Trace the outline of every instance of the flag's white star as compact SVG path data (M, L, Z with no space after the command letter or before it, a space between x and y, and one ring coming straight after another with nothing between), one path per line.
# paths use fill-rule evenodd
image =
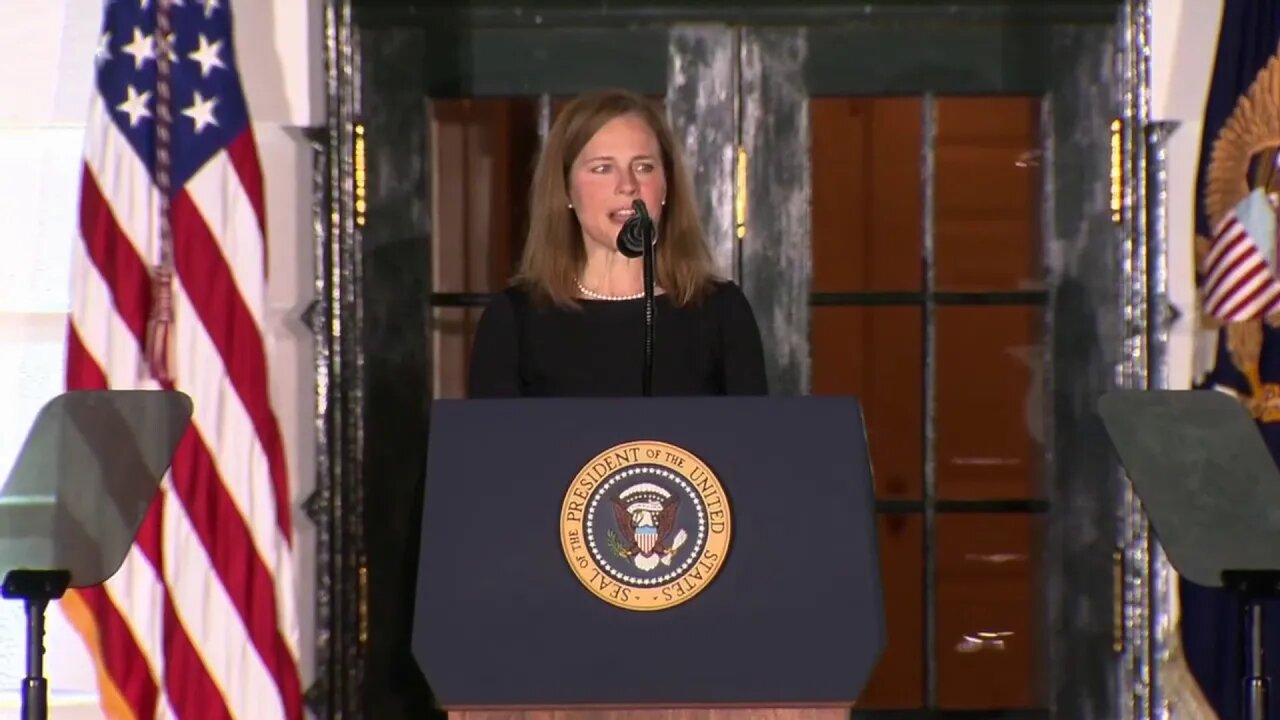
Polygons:
M97 47L94 54L95 66L100 67L112 57L109 47L111 36L111 32L105 32L99 39Z
M203 98L199 91L195 91L192 105L182 111L182 114L192 119L195 125L195 133L199 133L208 125L218 125L217 121L213 114L213 110L217 103L217 97L207 99Z
M204 6L204 10L205 18L208 19L219 6L219 0L200 0Z
M149 90L139 94L134 86L131 84L126 87L127 99L116 107L117 110L129 115L130 127L136 127L143 117L153 117L151 112L146 106L152 94Z
M218 55L224 41L220 39L212 44L209 43L205 35L202 33L198 35L199 48L187 56L201 65L201 77L207 77L213 68L227 69Z
M147 60L156 60L154 38L150 35L143 35L140 28L135 27L133 34L133 39L131 43L122 47L123 52L133 56L136 70L140 70Z

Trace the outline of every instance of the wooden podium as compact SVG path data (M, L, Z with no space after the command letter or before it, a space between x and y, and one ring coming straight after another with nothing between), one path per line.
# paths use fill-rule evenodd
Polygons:
M437 401L433 404L412 647L417 661L450 720L845 720L881 653L885 642L871 475L860 406L851 398L672 398Z

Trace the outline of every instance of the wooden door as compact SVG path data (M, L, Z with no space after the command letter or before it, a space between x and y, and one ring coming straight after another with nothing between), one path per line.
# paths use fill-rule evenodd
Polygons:
M864 402L881 510L879 527L890 645L861 703L866 708L916 708L926 706L927 685L933 684L939 709L1037 708L1044 705L1045 645L1042 624L1041 510L1044 466L1043 363L1040 201L1040 100L1035 97L811 97L813 224L812 392L856 396ZM926 683L926 654L933 652L935 676ZM926 223L931 224L931 251L925 252Z

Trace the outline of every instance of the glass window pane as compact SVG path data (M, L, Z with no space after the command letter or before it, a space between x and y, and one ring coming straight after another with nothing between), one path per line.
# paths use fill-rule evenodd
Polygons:
M875 472L877 497L888 499L919 499L922 491L922 359L921 310L911 307L813 307L811 321L812 391L814 395L841 395L857 397L862 405L868 429L868 440Z
M831 97L810 99L811 146L823 149L811 158L813 290L817 292L904 291L920 290L922 183L919 175L921 143L921 102L919 98L869 98Z
M12 129L0 132L0 166L7 169L0 177L0 216L5 219L0 242L0 312L64 312L68 310L70 249L78 234L78 215L84 131L81 127Z
M940 291L1022 290L1043 288L1040 218L1039 98L1031 97L939 98L937 109L937 139L935 159L935 204L936 282Z
M868 684L857 703L858 709L897 709L922 707L923 701L923 594L922 589L923 567L923 517L916 514L887 514L878 516L878 535L887 637L886 646Z
M936 315L937 361L937 473L939 497L957 499L1027 498L1043 496L1042 481L1044 449L1044 374L1042 324L1043 309L1036 307L949 307L939 307Z
M1043 637L1041 584L1043 523L1039 517L1027 515L942 514L936 524L937 576L936 617L939 706L948 709L1033 708L1045 705L1045 642Z

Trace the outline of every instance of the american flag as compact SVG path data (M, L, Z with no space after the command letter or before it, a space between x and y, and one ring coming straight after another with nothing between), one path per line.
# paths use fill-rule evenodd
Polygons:
M262 172L233 50L229 0L108 0L94 62L96 72L87 121L77 241L72 252L72 299L68 335L66 382L68 389L177 388L194 401L194 418L122 568L102 586L69 592L60 605L96 661L103 711L111 718L298 718L302 716L288 477L281 432L269 398L265 341L266 230Z
M1248 226L1257 223L1248 221L1266 213L1273 214L1264 195L1252 194L1230 211L1216 226L1213 239L1204 261L1204 308L1208 315L1224 323L1238 322L1272 314L1280 309L1280 284L1277 280L1272 262L1266 257ZM1274 219L1261 225L1274 235ZM1265 238L1274 244L1275 238Z

